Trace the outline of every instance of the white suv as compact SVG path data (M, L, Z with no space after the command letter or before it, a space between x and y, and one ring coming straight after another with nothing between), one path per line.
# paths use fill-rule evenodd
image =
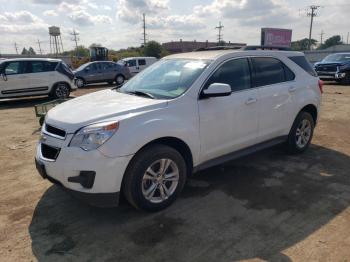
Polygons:
M154 211L165 208L177 198L183 188L187 177L194 172L279 143L285 143L290 152L297 153L302 152L309 146L318 117L322 88L322 83L302 53L285 51L234 51L223 50L195 52L172 55L162 59L133 78L121 88L101 91L83 96L64 103L49 111L42 129L42 136L37 146L36 165L41 175L94 205L101 206L113 206L118 204L119 195L123 194L132 205L138 208Z
M0 62L0 98L7 98L28 96L43 95L47 94L52 97L61 99L69 97L71 91L77 88L73 83L74 75L67 65L61 60L57 59L33 58L19 58L17 59L7 59Z

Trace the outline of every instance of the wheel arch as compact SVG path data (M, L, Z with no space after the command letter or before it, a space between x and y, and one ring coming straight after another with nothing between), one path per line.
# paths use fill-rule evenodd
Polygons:
M318 118L318 111L317 107L313 104L310 104L306 105L300 110L298 114L301 112L306 112L310 113L314 121L315 125L316 125Z
M70 91L72 91L72 88L70 84L66 81L58 81L54 83L51 88L50 92L53 92L54 89L57 85L62 83L67 85L68 86Z

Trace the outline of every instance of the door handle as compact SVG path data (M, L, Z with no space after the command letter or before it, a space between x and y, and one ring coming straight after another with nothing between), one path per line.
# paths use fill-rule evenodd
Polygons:
M246 100L245 104L247 105L252 104L258 101L257 100L256 98L248 98L250 99Z
M295 92L297 89L297 87L289 87L288 91L291 92Z

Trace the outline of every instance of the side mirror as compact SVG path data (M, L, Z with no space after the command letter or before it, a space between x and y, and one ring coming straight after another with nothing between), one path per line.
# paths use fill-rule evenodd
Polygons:
M208 88L202 91L201 98L219 97L230 96L232 92L231 87L229 84L216 83L212 83Z

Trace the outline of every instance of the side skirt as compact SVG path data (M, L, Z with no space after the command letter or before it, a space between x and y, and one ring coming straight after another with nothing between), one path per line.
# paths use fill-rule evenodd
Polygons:
M288 136L283 136L276 138L245 148L214 159L209 160L195 167L194 166L193 173L194 173L204 169L219 165L226 162L243 157L270 147L286 142Z

